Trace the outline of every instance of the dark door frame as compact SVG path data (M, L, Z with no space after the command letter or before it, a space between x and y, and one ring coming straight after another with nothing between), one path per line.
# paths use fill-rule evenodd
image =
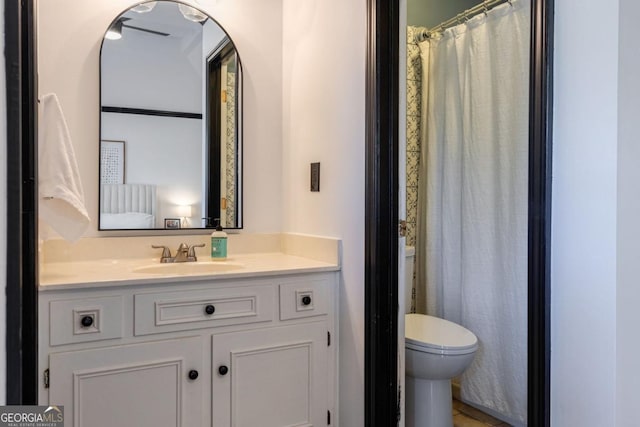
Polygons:
M220 221L221 203L221 176L214 171L221 171L221 145L222 137L220 133L221 121L221 112L222 106L220 101L222 94L221 69L223 61L236 54L235 47L229 38L225 45L217 48L214 52L207 57L207 86L206 90L207 106L206 124L208 161L207 168L208 179L207 184L207 208L206 213L207 227L216 225L215 220ZM236 123L238 123L236 108Z
M36 173L37 169L36 142L37 93L35 75L36 66L35 47L34 10L33 0L5 0L5 44L7 111L7 229L6 344L6 404L36 404L38 386L37 357L37 269L37 188Z
M365 288L365 425L369 427L397 425L399 413L399 394L397 380L398 296L398 175L399 21L400 13L398 0L368 0L367 100L366 149ZM553 12L554 0L532 0L529 166L528 310L528 426L550 426L550 244L551 222L551 171L553 64Z
M367 95L366 152L365 287L365 423L368 427L396 425L398 416L397 365L398 265L398 106L399 0L368 0ZM36 142L37 104L34 11L33 0L5 0L5 43L7 102L7 301L6 335L7 369L7 404L36 404L38 382L37 359L37 220ZM528 376L530 426L548 426L550 410L550 285L549 272L550 260L551 176L553 0L532 0L529 216L529 353Z

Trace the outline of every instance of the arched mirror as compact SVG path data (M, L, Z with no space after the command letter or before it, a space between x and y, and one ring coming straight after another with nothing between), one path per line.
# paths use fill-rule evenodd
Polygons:
M143 3L129 9L115 19L106 33L102 44L100 65L101 97L99 205L100 209L99 230L209 228L219 221L224 228L242 228L242 68L236 47L227 33L214 19L200 11L182 3L163 0Z

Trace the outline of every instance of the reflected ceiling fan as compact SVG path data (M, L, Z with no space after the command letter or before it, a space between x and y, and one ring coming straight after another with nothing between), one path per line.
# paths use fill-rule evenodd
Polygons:
M144 32L151 34L165 37L171 35L168 33L166 33L136 26L125 24L125 22L131 20L131 18L122 17L115 22L108 31L106 35L106 38L113 40L121 39L122 35L122 29L127 28L133 30Z
M126 24L124 24L124 22L129 20L132 18L128 18L124 17L120 19L123 22L122 26L126 28L138 31L140 31L156 35L163 36L168 36L171 34L162 32L144 28Z

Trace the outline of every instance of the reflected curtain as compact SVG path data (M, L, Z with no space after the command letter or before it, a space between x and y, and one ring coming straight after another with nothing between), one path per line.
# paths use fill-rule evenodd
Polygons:
M530 11L529 0L512 0L422 43L423 73L423 143L420 164L417 263L417 311L451 320L473 331L479 339L479 348L473 362L460 380L462 399L500 414L506 420L518 425L526 424L527 390L527 326L528 118Z

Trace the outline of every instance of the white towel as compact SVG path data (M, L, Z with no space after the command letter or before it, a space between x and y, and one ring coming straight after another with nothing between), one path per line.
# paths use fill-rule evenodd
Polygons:
M90 219L84 204L84 196L76 160L69 131L56 94L47 94L41 98L41 105L38 149L39 153L39 217L66 240L73 242L80 238L90 223Z

